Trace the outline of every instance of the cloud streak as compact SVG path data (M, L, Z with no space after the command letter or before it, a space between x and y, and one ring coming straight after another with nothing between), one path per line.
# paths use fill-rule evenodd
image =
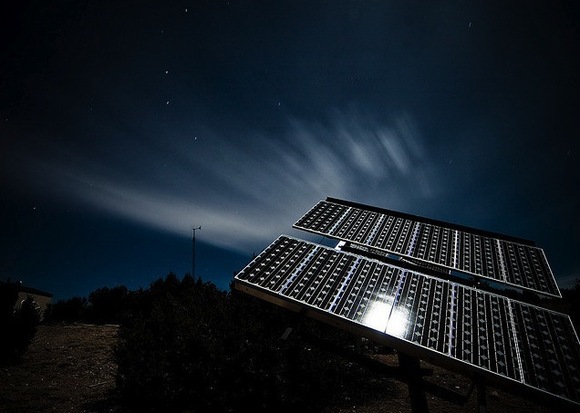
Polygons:
M154 228L188 236L192 225L202 225L204 240L217 246L243 251L262 247L283 232L318 200L331 196L402 208L411 200L431 198L434 192L433 169L425 159L422 138L413 119L406 115L394 117L388 125L355 112L336 111L322 121L290 119L285 132L279 137L256 133L234 139L209 133L201 139L175 137L163 145L155 143L157 151L145 146L139 155L140 161L137 165L127 165L117 161L91 160L89 154L69 154L67 162L44 162L44 172L53 191L60 189L67 199L79 201L88 207L126 218Z

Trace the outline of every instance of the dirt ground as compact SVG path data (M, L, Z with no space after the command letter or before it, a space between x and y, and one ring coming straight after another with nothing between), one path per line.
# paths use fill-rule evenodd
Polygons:
M73 325L41 325L21 364L0 369L0 413L31 412L98 412L114 411L114 406L109 406L109 392L113 390L116 366L112 358L112 349L116 339L117 326Z
M57 412L121 412L114 394L116 367L112 357L112 350L116 340L117 326L75 325L41 325L21 365L0 368L0 413ZM422 362L420 366L433 374L424 378L427 385L426 401L430 412L452 412L477 411L477 390L473 391L468 400L460 400L468 394L471 384L469 380L440 368ZM349 405L333 406L325 409L323 413L356 412L368 413L383 412L413 412L407 384L397 373L398 359L396 355L381 356L381 361L387 365L386 374L393 373L388 382L393 390L388 397L369 401L362 405ZM487 412L531 412L546 413L562 411L540 406L525 398L517 397L493 388L486 388Z

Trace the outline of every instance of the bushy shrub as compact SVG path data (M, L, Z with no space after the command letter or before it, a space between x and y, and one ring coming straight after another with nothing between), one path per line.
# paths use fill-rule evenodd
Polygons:
M227 293L219 290L212 284L187 276L181 281L171 273L165 280L157 280L151 287L136 294L127 319L121 324L116 359L118 364L117 385L122 397L128 405L138 411L177 411L181 410L202 411L226 411L319 410L326 404L341 397L354 398L358 395L348 385L370 377L367 372L348 360L335 356L319 347L305 344L303 336L323 337L354 348L360 340L331 328L325 329L315 322L305 321L303 317L234 291ZM282 340L281 336L290 325L295 331L288 339Z
M6 365L18 362L25 353L33 339L35 335L37 326L40 320L40 311L38 306L30 296L26 299L18 309L14 309L18 298L18 285L13 283L0 283L0 328L2 331L2 339L0 339L0 364Z
M61 322L70 323L83 321L88 307L88 302L86 298L76 296L69 299L58 301L50 307L50 322Z
M47 322L63 322L67 323L82 322L98 324L118 324L127 310L130 302L131 294L125 286L118 286L113 288L105 287L99 288L90 293L88 299L83 297L76 296L65 300L60 300L49 307L48 316Z
M91 323L102 324L107 323L114 324L119 323L123 315L127 308L129 292L125 286L118 286L111 288L105 287L97 289L89 294L88 301L89 305L85 312L84 321Z
M227 295L212 285L187 277L180 282L174 274L169 274L166 279L154 282L149 289L136 293L128 316L119 331L120 343L116 353L118 368L117 384L126 400L148 408L186 405L192 398L197 405L211 407L218 398L222 376L227 368L227 358L222 357L226 351L224 347L231 341L228 328L225 324L232 323L226 314Z

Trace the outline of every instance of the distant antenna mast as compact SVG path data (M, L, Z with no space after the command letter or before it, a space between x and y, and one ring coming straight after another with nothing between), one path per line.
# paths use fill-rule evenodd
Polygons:
M191 273L192 277L195 277L195 272L196 254L196 250L195 246L196 240L195 231L197 230L201 230L201 226L197 227L193 227L192 230L192 271Z

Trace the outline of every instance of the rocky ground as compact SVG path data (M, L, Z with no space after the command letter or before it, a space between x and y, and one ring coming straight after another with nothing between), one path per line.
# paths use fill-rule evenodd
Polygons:
M0 368L0 413L49 412L121 412L114 392L116 367L112 357L112 350L116 340L117 326L75 325L42 325L39 329L33 342L20 365ZM427 383L427 403L430 412L453 412L476 411L477 392L473 392L467 401L463 400L469 391L471 382L463 377L422 362L421 367L431 371L431 375L424 378ZM390 375L388 396L357 405L346 403L326 408L325 413L352 412L412 412L412 407L407 384L398 373L398 358L394 355L381 356L381 362L386 364L385 374ZM492 412L555 412L559 410L537 405L531 401L493 388L487 388L487 411Z

